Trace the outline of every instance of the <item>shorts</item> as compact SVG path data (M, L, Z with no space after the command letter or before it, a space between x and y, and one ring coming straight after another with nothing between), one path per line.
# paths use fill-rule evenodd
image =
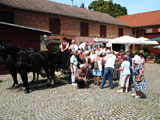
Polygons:
M102 76L102 71L93 69L93 75L96 76Z

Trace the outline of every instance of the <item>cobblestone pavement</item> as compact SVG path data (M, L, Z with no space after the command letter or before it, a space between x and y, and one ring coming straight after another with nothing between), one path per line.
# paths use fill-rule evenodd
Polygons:
M21 91L21 86L17 89L11 88L12 84L12 79L10 75L0 76L0 119L9 120L59 120L104 120L108 119L109 120L120 119L135 120L139 119L143 120L160 119L160 65L148 64L146 66L145 76L147 85L147 91L145 91L146 99L137 99L130 96L133 91L131 91L128 93L117 93L118 87L118 82L114 82L115 87L112 91L108 87L108 83L106 83L106 88L100 90L96 85L92 85L87 89L77 89L70 84L66 84L66 82L60 80L56 82L56 88L48 89L45 85L45 81L43 80L40 81L41 84L31 85L31 89L33 90L30 94L26 94ZM30 74L30 80L32 77ZM21 83L20 77L19 82Z

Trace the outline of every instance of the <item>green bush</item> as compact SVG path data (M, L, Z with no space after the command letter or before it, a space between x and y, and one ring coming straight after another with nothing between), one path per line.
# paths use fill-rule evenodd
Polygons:
M149 45L144 45L140 47L142 48L141 49L145 52L150 53L150 49Z
M160 60L159 58L156 62L159 64L160 64Z

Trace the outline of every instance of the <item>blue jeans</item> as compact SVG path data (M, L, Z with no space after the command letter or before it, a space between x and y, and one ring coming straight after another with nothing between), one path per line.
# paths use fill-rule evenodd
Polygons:
M100 86L101 90L102 89L105 83L107 78L109 77L109 88L112 89L113 87L113 82L112 81L114 69L110 67L106 67L104 70L104 72L103 76Z

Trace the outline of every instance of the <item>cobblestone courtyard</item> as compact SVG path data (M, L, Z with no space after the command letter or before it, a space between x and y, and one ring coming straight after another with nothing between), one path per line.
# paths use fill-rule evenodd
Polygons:
M112 91L108 87L108 81L106 84L106 88L102 89L92 84L89 89L77 89L70 84L68 84L64 81L56 81L56 87L52 89L48 89L45 85L46 84L44 80L40 80L40 84L32 85L30 86L33 91L29 94L25 94L21 91L21 87L17 89L11 89L12 83L12 79L10 75L0 76L0 120L44 120L72 120L70 119L79 120L77 119L84 120L104 120L108 119L109 120L116 119L138 120L136 119L149 120L154 119L160 120L160 65L148 64L146 66L145 76L147 85L147 91L145 91L146 99L136 99L130 96L133 91L128 92L130 93L117 93L118 87L118 82L114 82L115 87ZM30 81L32 77L30 74ZM19 82L21 83L20 77Z

